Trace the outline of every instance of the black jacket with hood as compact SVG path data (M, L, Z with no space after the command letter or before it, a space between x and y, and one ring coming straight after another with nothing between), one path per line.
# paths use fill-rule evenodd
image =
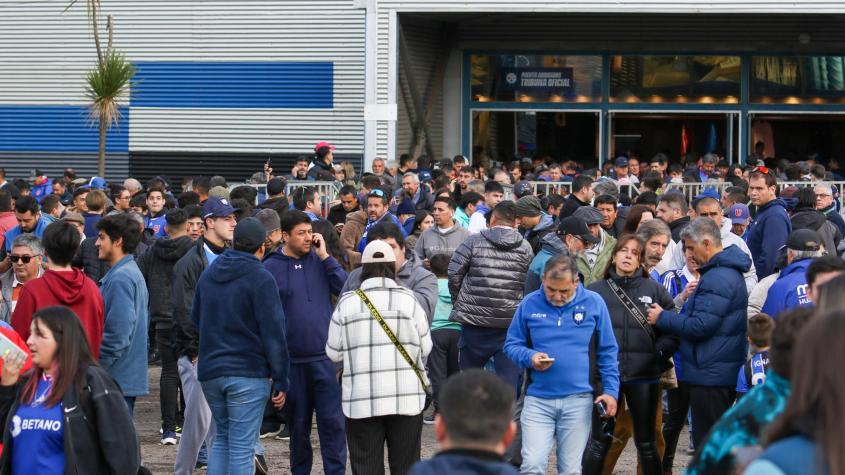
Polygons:
M191 319L191 313L196 286L201 274L208 266L208 262L204 248L205 240L201 237L176 263L173 269L173 284L172 288L173 312L173 332L174 346L177 356L186 356L193 359L198 356L199 339L196 327Z
M335 181L335 177L332 165L325 162L326 161L314 159L312 162L313 166L307 171L307 178L317 181Z
M838 255L837 249L839 244L843 237L834 223L830 222L824 213L813 208L807 207L800 207L795 210L791 217L792 227L793 231L800 229L810 229L816 231L821 237L826 250L831 255Z
M183 236L175 239L165 238L157 240L142 254L136 260L139 268L144 276L150 296L149 305L150 322L158 330L170 330L173 326L173 300L172 296L173 270L178 260L182 257L195 245L189 236Z
M631 277L621 277L611 268L609 279L597 281L586 288L601 295L607 305L618 346L619 369L621 382L642 379L657 379L663 371L671 367L669 360L679 347L680 342L678 337L662 333L654 327L651 327L656 338L652 339L636 318L622 303L610 287L608 280L613 280L630 298L645 318L650 304L656 303L665 309L674 309L674 302L667 290L656 281L639 273Z
M92 365L85 370L85 384L79 392L74 385L62 397L63 417L62 425L65 462L64 474L97 474L134 475L139 473L141 458L137 435L124 398L116 383L106 371L98 366ZM13 440L11 436L11 418L15 415L20 404L21 393L28 376L22 376L16 384L11 386L0 386L0 420L4 421L2 458L0 462L0 475L12 474Z

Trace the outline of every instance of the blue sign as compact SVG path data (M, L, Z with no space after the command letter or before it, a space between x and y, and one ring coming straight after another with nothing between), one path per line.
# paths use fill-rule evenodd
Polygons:
M510 90L525 91L549 91L564 94L572 91L574 86L572 68L502 68L502 83L506 89Z

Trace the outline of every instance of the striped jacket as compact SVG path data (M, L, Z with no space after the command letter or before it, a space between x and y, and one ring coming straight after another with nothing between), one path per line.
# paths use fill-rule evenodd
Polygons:
M416 374L399 352L360 298L353 291L341 295L331 320L325 352L333 362L343 362L342 391L342 408L345 416L354 419L358 419L389 415L417 415L424 409L425 393ZM397 285L393 280L385 278L370 278L361 283L361 287L410 356L425 375L425 360L432 347L428 321L425 312L416 299L412 291Z

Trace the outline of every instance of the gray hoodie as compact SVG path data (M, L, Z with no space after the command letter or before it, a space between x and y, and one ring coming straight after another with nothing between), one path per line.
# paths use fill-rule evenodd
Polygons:
M431 259L431 257L437 254L446 254L451 256L454 252L471 234L467 229L459 225L455 224L448 230L444 232L434 225L421 234L416 243L414 250L418 258L422 260Z
M411 290L426 313L429 323L431 323L438 298L438 282L434 274L423 268L413 252L406 252L407 259L397 274L396 283ZM341 291L341 295L344 293L354 291L360 287L362 269L359 267L350 273Z

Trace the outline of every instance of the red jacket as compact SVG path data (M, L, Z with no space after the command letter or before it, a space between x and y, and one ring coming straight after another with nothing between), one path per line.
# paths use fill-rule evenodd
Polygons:
M60 305L68 307L75 312L80 319L88 338L94 360L99 359L99 348L103 336L104 314L104 303L97 285L80 270L75 268L69 271L46 271L40 278L34 279L25 283L19 297L11 322L13 328L26 340L29 336L32 316L37 310L47 307Z
M5 233L9 230L19 225L14 212L10 211L8 212L0 212L0 248L2 248L4 243L5 237Z

